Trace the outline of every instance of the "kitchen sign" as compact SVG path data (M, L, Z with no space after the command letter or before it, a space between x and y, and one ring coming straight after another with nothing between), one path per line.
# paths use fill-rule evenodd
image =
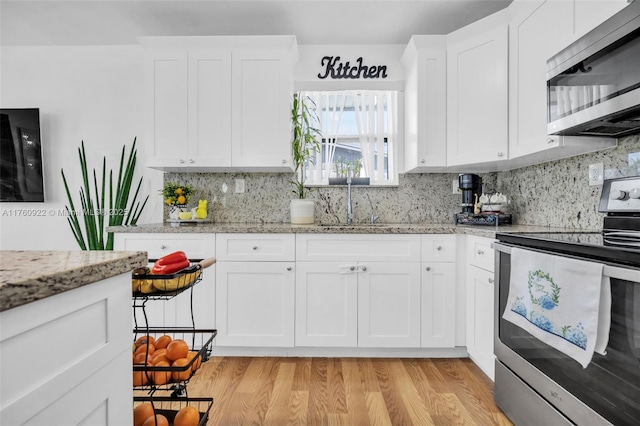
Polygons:
M361 79L359 78L372 79L387 78L387 65L375 65L369 66L363 65L363 58L359 57L356 61L357 65L351 65L349 61L345 63L339 62L341 58L340 56L324 56L321 61L321 66L324 67L323 72L317 74L318 78L323 79L329 78L334 79Z

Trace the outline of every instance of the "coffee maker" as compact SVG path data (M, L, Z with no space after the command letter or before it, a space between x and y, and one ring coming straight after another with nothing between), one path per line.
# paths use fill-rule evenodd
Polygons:
M482 180L479 175L471 174L459 174L459 187L462 193L462 202L461 200L462 213L467 213L474 214L474 206L477 201L477 197L479 197L482 192Z
M482 206L479 201L483 193L482 186L482 180L480 176L473 174L460 174L458 179L460 188L462 195L461 204L462 212L454 214L454 223L462 225L491 225L495 226L500 225L511 224L512 219L511 215L501 211L482 211Z

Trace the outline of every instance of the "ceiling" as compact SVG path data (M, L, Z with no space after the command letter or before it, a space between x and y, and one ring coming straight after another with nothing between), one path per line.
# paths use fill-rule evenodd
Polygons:
M137 36L271 35L296 35L298 44L406 44L413 34L446 34L508 6L512 0L264 0L121 0L107 1L85 0L68 1L48 0L0 0L0 45L103 45L136 44Z

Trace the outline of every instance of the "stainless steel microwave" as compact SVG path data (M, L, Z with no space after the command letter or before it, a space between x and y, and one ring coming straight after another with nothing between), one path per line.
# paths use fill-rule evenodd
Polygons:
M547 104L548 134L556 135L618 137L640 133L640 0L635 1L547 61Z

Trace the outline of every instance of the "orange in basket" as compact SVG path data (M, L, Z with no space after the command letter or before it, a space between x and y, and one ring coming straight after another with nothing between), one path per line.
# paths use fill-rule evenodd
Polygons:
M171 342L167 347L167 356L170 360L174 361L181 358L186 358L189 351L188 345L185 341L180 339L176 339Z
M174 381L188 380L191 374L191 366L183 371L176 371L172 372L172 377ZM181 358L176 360L172 363L172 367L182 368L186 366L190 361L186 358Z

